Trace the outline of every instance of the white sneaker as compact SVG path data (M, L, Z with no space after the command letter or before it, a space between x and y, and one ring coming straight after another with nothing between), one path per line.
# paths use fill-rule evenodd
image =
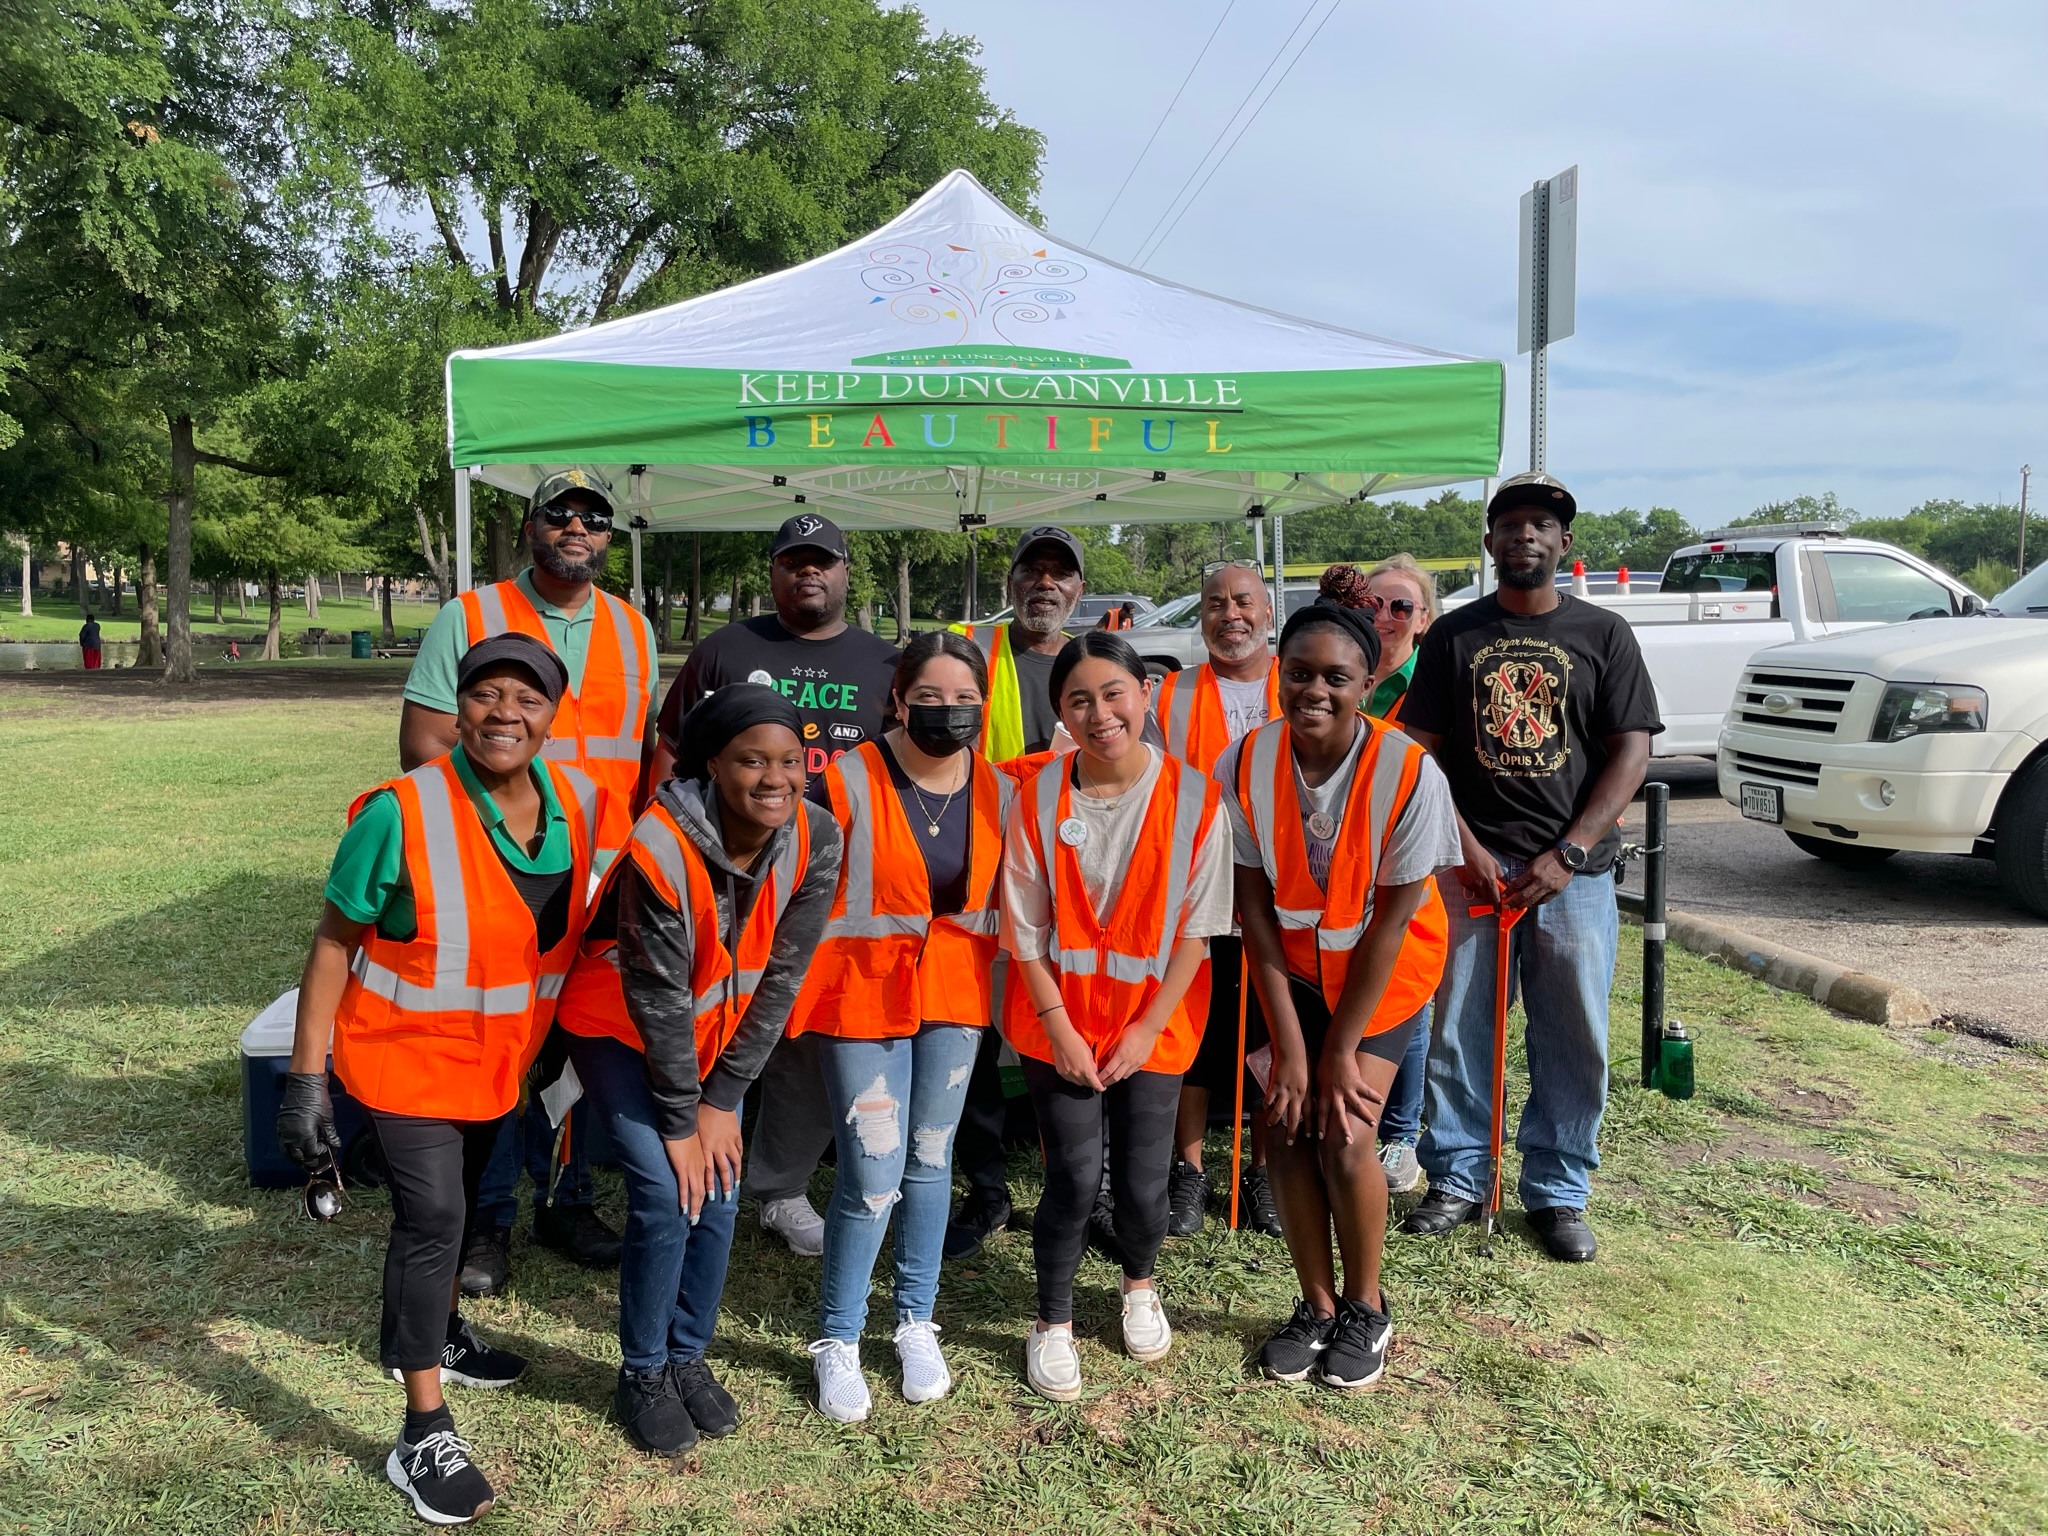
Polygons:
M1069 1402L1079 1399L1082 1390L1080 1366L1071 1324L1062 1324L1041 1328L1035 1322L1026 1338L1027 1376L1031 1388L1052 1401Z
M833 1339L819 1339L806 1346L813 1358L818 1407L825 1416L841 1423L857 1423L867 1419L872 1407L870 1392L860 1367L857 1344Z
M1143 1287L1124 1292L1122 1312L1122 1333L1125 1350L1130 1357L1142 1363L1151 1363L1165 1357L1171 1349L1172 1333L1155 1287Z
M902 1370L902 1390L905 1400L914 1403L932 1402L945 1397L954 1383L936 1340L938 1326L928 1320L916 1320L904 1312L894 1336L894 1343Z
M813 1258L823 1256L825 1223L805 1196L798 1196L767 1202L761 1207L760 1220L763 1230L782 1238L796 1256Z

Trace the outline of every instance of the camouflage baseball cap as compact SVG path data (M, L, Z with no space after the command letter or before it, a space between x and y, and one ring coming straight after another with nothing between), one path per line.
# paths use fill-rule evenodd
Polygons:
M529 500L529 513L547 506L566 492L580 490L596 496L604 505L607 512L616 513L615 497L611 485L604 475L593 466L579 465L546 476L538 484Z

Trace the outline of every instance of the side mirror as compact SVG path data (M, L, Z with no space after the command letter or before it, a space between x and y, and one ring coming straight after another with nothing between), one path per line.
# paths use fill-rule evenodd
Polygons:
M1965 616L1981 615L1987 611L1987 605L1985 600L1974 592L1963 594L1961 605L1961 613Z

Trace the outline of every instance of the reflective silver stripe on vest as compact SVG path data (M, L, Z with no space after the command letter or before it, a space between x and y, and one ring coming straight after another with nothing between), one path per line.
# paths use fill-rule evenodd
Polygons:
M1185 900L1206 798L1206 778L1190 766L1181 763L1166 898L1158 947L1148 959L1147 973L1162 981L1167 971ZM1115 956L1112 956L1111 974L1116 975Z
M594 781L579 768L568 766L560 770L574 792L579 805L586 835L586 846L595 854L597 829L597 794Z
M538 980L536 990L539 997L549 999L557 999L561 995L568 971L564 970L542 974Z
M630 605L607 593L593 589L594 595L600 598L612 625L620 654L624 684L623 713L616 738L600 738L588 742L590 756L639 758L645 706L641 705L636 715L635 706L645 685L638 643L639 635L638 614ZM630 752L622 750L630 742ZM598 751L601 743L607 750Z
M454 771L431 764L410 774L419 797L431 903L435 920L434 935L436 951L435 990L467 990L467 957L470 950L469 911L455 820L456 807L450 784ZM461 956L460 964L450 965L446 956Z
M1276 836L1277 800L1275 789L1280 733L1276 726L1262 728L1253 739L1251 803L1245 808L1259 846L1264 869L1277 892ZM1395 750L1383 740L1364 749L1377 753L1367 786L1369 830L1364 887L1369 892L1375 887L1381 856L1407 760L1407 749ZM1281 927L1299 930L1316 928L1320 951L1350 951L1361 940L1373 905L1368 895L1360 922L1339 927L1318 927L1325 915L1325 908L1298 909L1275 906L1276 917ZM1351 807L1349 796L1339 815L1339 837Z
M875 796L885 791L895 793L893 783L876 787L865 753L856 749L836 760L853 810L851 834L843 856L845 875L845 912L828 921L825 938L877 938L899 936L923 937L929 930L929 916L919 914L877 914L874 908L873 869L877 861ZM788 843L793 854L795 839L793 834Z
M1205 664L1176 674L1169 706L1166 737L1168 755L1181 760L1186 760L1191 717L1197 705L1207 668Z
M666 820L649 812L640 818L632 833L632 840L639 843L649 851L657 867L675 891L679 905L686 915L689 911L688 878L685 856L679 844L677 833Z
M544 744L542 755L551 761L572 762L581 760L598 761L638 761L641 755L641 742L636 738L586 735L580 752L575 740L567 738L551 738Z
M520 983L477 989L462 981L452 985L442 982L425 986L403 979L359 949L350 967L364 992L387 1000L399 1009L418 1012L472 1012L488 1016L525 1013L531 1002L530 988ZM557 992L562 978L555 977Z
M1275 721L1260 727L1243 741L1239 753L1250 753L1250 799L1242 805L1259 849L1264 872L1274 889L1278 890L1278 874L1275 853L1276 844L1274 824L1275 809L1272 791L1279 759L1283 722ZM1230 788L1233 794L1239 789L1234 776Z
M502 593L496 583L475 589L483 630L479 640L507 632L509 625Z

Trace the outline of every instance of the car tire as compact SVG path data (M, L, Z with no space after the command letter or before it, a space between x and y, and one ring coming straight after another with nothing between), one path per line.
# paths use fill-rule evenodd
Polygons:
M1894 856L1899 850L1839 842L1787 831L1787 837L1800 851L1828 863L1847 869L1873 869Z
M2002 885L2011 901L2035 915L2048 918L2048 758L2042 758L2014 777L2004 793L1997 818L1995 862Z

